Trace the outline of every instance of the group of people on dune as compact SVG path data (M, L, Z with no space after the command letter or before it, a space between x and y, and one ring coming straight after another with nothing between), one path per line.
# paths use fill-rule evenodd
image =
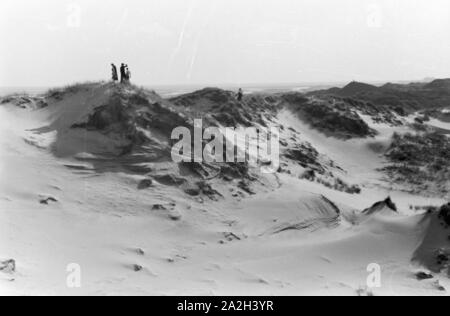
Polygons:
M120 82L123 83L129 83L131 78L131 73L127 64L122 63L120 69ZM112 68L112 78L113 82L117 82L119 80L118 71L116 65L113 63L111 64Z
M122 63L120 69L120 82L123 83L129 83L131 78L131 73L127 64ZM117 82L119 80L118 71L116 65L113 63L111 64L112 68L112 78L113 82ZM242 101L244 95L242 90L241 87L236 95L236 99L240 102Z

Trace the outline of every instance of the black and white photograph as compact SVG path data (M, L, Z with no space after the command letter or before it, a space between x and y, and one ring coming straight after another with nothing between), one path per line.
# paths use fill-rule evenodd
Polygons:
M171 302L156 299L153 304L171 312L277 312L297 304L291 298L317 296L450 296L450 1L444 0L0 0L0 296L122 296L167 297Z

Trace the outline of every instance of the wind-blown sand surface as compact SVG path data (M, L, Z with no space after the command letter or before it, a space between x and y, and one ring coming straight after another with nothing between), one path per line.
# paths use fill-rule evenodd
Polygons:
M445 200L414 195L392 189L377 169L385 163L382 154L374 152L369 144L388 146L394 128L370 123L380 134L374 138L344 141L326 137L286 112L277 115L280 122L295 129L321 153L336 161L347 172L343 177L351 183L364 185L361 195L353 195L326 188L322 185L283 174L277 175L278 188L263 190L240 200L224 199L199 202L188 197L176 188L158 185L144 192L136 189L141 177L124 172L97 172L89 162L81 163L73 158L71 149L80 147L84 139L97 137L82 131L70 131L77 136L62 138L76 143L60 143L57 157L49 147L57 138L58 129L35 133L49 124L64 125L91 109L78 104L76 98L62 107L50 107L33 111L26 111L7 105L0 107L0 260L13 259L18 263L14 273L0 272L0 294L27 295L270 295L448 295L437 284L450 291L450 283L446 274L436 274L433 280L418 281L414 274L428 269L412 258L426 239L428 247L434 246L430 230L439 236L447 234L435 227L437 220L409 210L410 205L443 205ZM82 288L67 288L67 266L72 263L80 264L82 271ZM368 267L372 262L382 267L381 288L367 289ZM398 214L385 207L370 216L361 212L376 202L384 200L388 195L398 205ZM100 103L99 95L87 96L91 105ZM416 254L420 260L425 250Z

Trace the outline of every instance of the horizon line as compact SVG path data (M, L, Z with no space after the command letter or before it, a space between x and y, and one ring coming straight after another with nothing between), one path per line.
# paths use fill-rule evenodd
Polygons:
M257 87L264 86L268 87L273 86L273 87L282 86L294 86L309 85L313 86L328 85L343 85L353 82L358 82L372 84L401 83L411 83L432 81L442 79L448 79L446 78L441 78L429 77L429 78L401 80L356 80L334 81L290 82L262 82L232 83L158 83L132 83L137 86L148 87L202 87L225 86L233 86L240 87L238 86ZM74 84L84 83L108 82L112 80L99 79L99 80L74 81L71 83L64 83L58 84L37 86L35 85L28 85L0 86L0 89L29 88L34 89L40 89L52 87L62 87Z

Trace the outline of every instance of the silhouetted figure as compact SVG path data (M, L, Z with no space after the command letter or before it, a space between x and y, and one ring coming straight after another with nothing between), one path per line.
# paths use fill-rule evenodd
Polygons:
M116 68L115 64L112 63L111 65L112 67L112 78L113 82L114 82L118 81L118 77L117 66Z
M122 63L120 68L121 82L122 83L124 83L126 80L126 71L125 64Z
M240 103L242 101L243 97L243 90L240 88L237 94L237 99Z

